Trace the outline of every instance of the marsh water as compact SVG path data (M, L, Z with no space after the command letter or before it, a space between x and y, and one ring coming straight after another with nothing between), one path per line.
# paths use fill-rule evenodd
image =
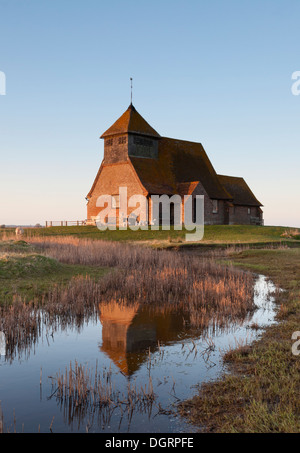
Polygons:
M37 339L25 348L13 353L6 350L2 340L0 362L0 399L6 427L12 430L28 432L63 432L144 432L192 432L196 429L177 414L176 405L182 400L192 397L197 391L197 384L217 379L226 371L221 358L228 349L253 342L261 333L263 328L275 322L274 287L272 283L263 276L257 276L254 295L257 309L238 322L227 323L223 327L212 325L204 332L190 326L188 313L169 310L165 311L137 305L125 309L113 303L100 307L96 315L88 317L79 325L65 325L52 330L45 324L40 331ZM138 389L147 387L151 378L155 399L151 404L123 411L120 403L107 407L71 407L67 401L58 398L51 378L75 361L89 369L110 374L113 388L125 394L129 383Z

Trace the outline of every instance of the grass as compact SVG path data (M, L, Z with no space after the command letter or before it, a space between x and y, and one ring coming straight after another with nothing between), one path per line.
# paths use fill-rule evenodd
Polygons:
M47 291L55 285L64 285L74 277L79 275L86 276L96 279L102 277L107 271L104 267L100 267L81 265L64 264L55 259L44 256L36 252L35 248L25 241L0 241L0 305L10 304L16 294L27 300L44 295Z
M169 231L165 231L161 229L157 231L148 230L144 231L131 231L130 229L123 231L112 231L108 230L103 233L94 226L71 226L69 227L33 228L25 230L25 234L31 236L75 236L79 238L99 239L113 241L148 241L157 242L165 245L168 244L185 244L185 236L188 231L184 230L178 231L173 228ZM299 242L300 234L299 230L285 227L268 226L232 225L206 225L204 231L204 237L200 244L230 244L234 243L238 244L253 243L263 244L275 242L281 242L288 243ZM13 231L8 229L4 230L0 230L0 236Z
M242 346L234 351L228 351L224 358L231 372L216 382L203 385L196 396L180 405L180 413L205 431L212 432L248 432L252 433L271 432L296 433L300 431L300 358L292 354L292 333L300 330L300 249L279 249L277 250L248 250L232 256L232 262L239 267L252 270L263 269L263 273L271 277L275 283L286 290L277 297L278 307L277 319L280 323L270 327L263 333L262 337L251 346Z

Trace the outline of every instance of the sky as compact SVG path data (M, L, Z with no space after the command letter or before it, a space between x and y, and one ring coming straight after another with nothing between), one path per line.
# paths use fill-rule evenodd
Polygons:
M263 205L265 224L300 227L300 176L300 97L292 94L292 74L300 69L300 0L138 0L0 0L0 75L6 75L5 95L0 95L0 224L42 224L47 220L82 220L86 218L86 197L91 187L103 157L103 141L98 138L130 105L130 77L133 77L133 103L140 114L163 136L199 142L203 145L217 173L243 177Z

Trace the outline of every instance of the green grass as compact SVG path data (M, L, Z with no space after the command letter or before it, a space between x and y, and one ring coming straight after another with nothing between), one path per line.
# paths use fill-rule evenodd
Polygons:
M96 226L71 226L69 227L55 227L35 229L27 229L25 233L29 235L48 236L67 235L82 238L101 239L115 241L155 241L157 242L181 245L190 244L185 242L185 235L190 232L185 230L177 231L173 228L169 231L160 230L156 231L149 230L145 231L131 231L130 229L123 231L116 230L116 231L107 230L103 232L99 231ZM204 230L204 237L200 244L233 244L258 243L262 244L275 242L294 243L299 242L299 236L294 236L294 238L287 238L281 235L292 229L285 227L237 225L207 225ZM0 236L5 230L0 231Z
M263 273L271 277L273 281L286 290L277 299L279 308L277 318L279 323L268 328L259 340L255 342L253 346L241 347L234 351L229 351L224 358L233 373L225 376L216 382L206 384L202 386L198 394L193 399L182 404L180 410L181 414L189 418L191 422L211 432L244 432L257 433L268 432L299 433L300 429L300 356L294 356L291 351L292 343L291 337L293 332L300 330L300 249L280 249L276 250L248 250L232 256L232 264L252 270L263 269Z
M29 300L35 297L39 297L46 293L49 289L55 285L64 285L74 277L80 275L87 275L94 279L101 278L108 270L94 266L71 265L63 264L53 259L37 254L26 242L22 241L16 242L10 241L8 242L0 242L0 304L11 304L14 295L19 295Z

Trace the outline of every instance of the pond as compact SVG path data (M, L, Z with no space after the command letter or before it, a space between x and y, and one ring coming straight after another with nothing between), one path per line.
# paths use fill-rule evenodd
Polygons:
M223 327L212 325L204 332L190 326L189 314L182 311L162 310L136 305L125 309L112 302L100 307L94 315L88 316L80 326L70 325L52 329L44 322L35 341L18 351L5 351L2 340L0 363L0 399L6 427L12 430L28 432L80 432L130 432L167 433L192 432L196 429L176 414L176 406L179 401L192 397L197 392L196 385L216 379L225 371L222 359L224 352L239 345L253 342L261 333L263 328L275 322L274 285L262 275L256 277L254 297L257 309L238 322L233 322ZM94 404L77 405L68 398L62 398L57 391L57 378L59 371L63 374L71 362L73 372L77 363L92 375L99 373L110 390L111 404L101 406ZM153 388L154 399L130 405L125 403L128 385L138 394L137 401Z

